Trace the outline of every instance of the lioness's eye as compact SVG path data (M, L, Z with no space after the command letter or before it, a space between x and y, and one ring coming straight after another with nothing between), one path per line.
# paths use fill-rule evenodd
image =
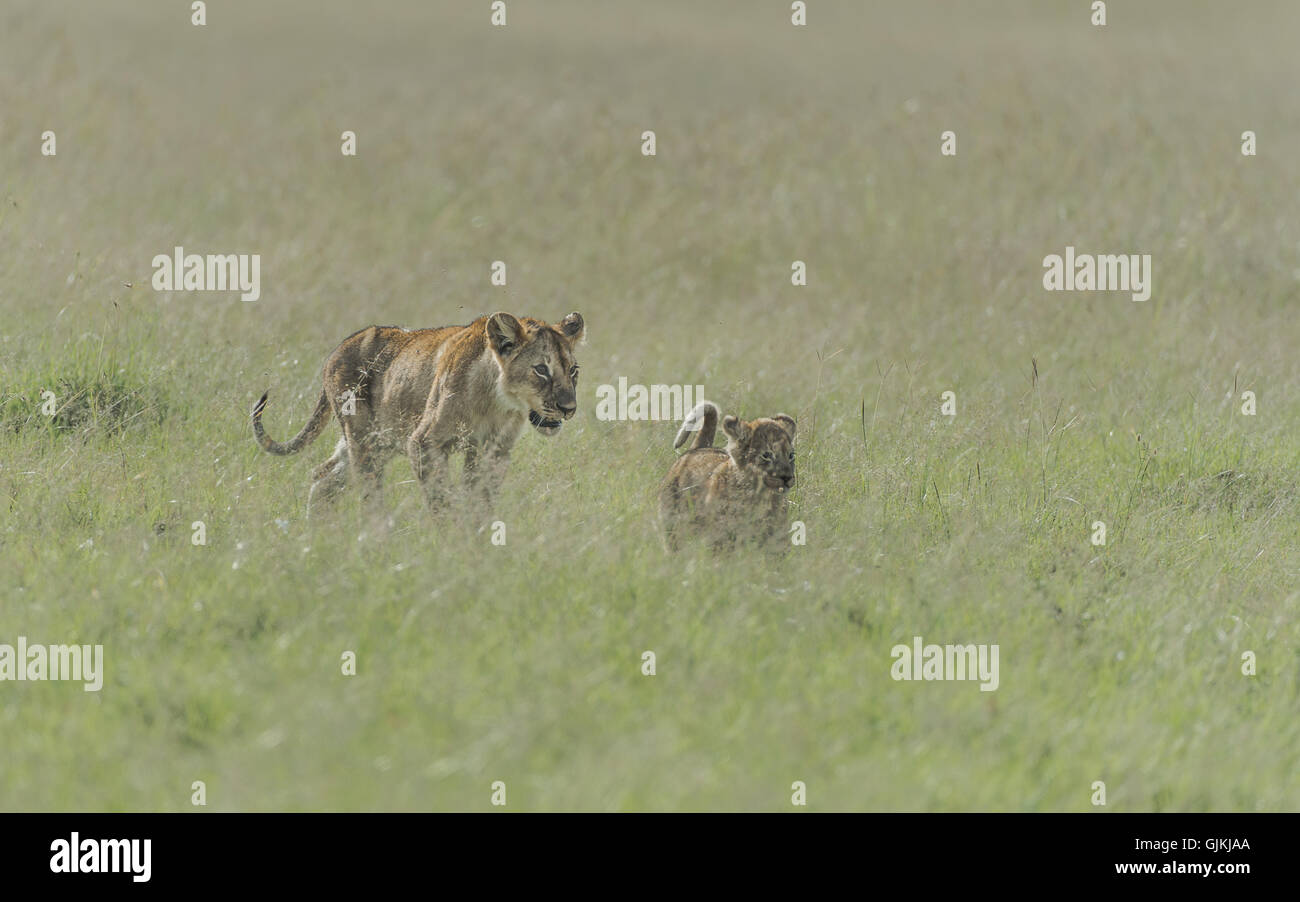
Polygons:
M761 459L764 461L769 462L773 460L774 456L773 452L769 451L764 451L761 455Z
M533 369L536 374L543 378L550 379L550 372L548 367L544 364L539 364L533 367Z
M795 452L791 451L789 455L789 458L792 462L795 458Z
M578 365L574 365L570 371L570 377L575 380L578 377L579 369Z

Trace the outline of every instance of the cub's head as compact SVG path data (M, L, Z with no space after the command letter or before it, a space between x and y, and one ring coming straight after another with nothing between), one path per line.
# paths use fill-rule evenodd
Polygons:
M787 415L779 414L774 417L745 421L730 415L723 419L723 431L728 437L727 451L738 468L756 478L765 489L783 493L791 487L794 481L794 451L795 421Z
M529 422L542 434L552 436L560 431L562 421L573 416L577 409L576 386L579 368L574 355L574 347L584 339L585 325L582 315L574 312L555 325L528 317L518 318L508 313L497 312L486 320L487 342L500 366L501 374L497 384L498 391L510 406L527 411Z

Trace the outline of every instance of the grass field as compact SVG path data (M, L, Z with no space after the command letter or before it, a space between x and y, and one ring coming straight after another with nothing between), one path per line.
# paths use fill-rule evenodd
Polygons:
M1091 27L1087 2L813 2L800 29L785 2L508 2L508 26L491 28L485 2L210 3L205 27L191 26L187 2L52 3L11 0L0 18L0 643L103 643L106 674L98 694L68 682L0 682L0 809L191 810L192 782L205 782L208 810L490 810L491 783L506 782L509 810L791 810L792 782L805 782L809 810L1295 810L1300 808L1300 330L1300 167L1294 3L1112 2L1106 27ZM284 440L308 419L324 358L343 337L369 323L456 324L498 309L555 319L579 309L588 322L578 416L554 439L523 435L497 505L508 543L427 512L404 459L386 473L392 533L372 534L354 493L318 524L303 517L311 469L333 449L336 426L298 458L271 458L253 443L247 411L268 388L267 431ZM665 556L654 532L655 487L673 461L674 423L597 421L594 387L618 382L701 384L726 413L796 416L799 459L792 517L807 523L807 543L775 561L755 554ZM188 252L261 254L261 296L153 291L151 259L180 245ZM1065 250L1152 255L1152 297L1043 290L1042 259ZM1000 686L892 680L890 648L913 640L1000 645ZM489 285L491 261L508 262L508 287ZM340 154L341 131L356 131L358 155ZM791 261L807 262L808 285L791 285ZM57 156L40 155L44 130L57 133ZM940 155L944 130L957 133L957 156ZM1245 130L1258 133L1258 156L1241 155ZM60 399L55 417L41 415L43 389ZM642 131L656 131L657 155L641 155ZM940 413L942 392L955 392L956 416Z

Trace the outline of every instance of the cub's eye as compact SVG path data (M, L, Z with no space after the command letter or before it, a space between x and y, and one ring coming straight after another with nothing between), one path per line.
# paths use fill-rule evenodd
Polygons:
M545 379L550 379L550 371L546 364L539 364L533 367L533 371L539 376Z
M765 462L772 462L774 459L774 453L770 451L765 451L760 455L760 459Z
M572 379L576 380L578 376L579 372L579 366L575 365L570 369L569 375Z
M795 452L791 451L789 455L789 459L790 461L794 461L795 457Z

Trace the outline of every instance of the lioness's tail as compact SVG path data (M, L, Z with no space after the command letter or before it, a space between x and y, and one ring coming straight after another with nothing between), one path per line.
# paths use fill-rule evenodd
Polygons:
M689 450L712 447L719 417L719 410L712 402L704 401L698 404L689 412L677 434L674 443L674 448L680 448L686 441L690 432L697 432Z
M287 442L281 443L275 441L265 434L261 421L261 415L266 405L268 393L264 393L252 411L252 423L254 435L258 443L265 451L277 455L288 455L296 453L319 436L329 421L330 407L326 393L323 389L317 405L308 422L299 433Z

